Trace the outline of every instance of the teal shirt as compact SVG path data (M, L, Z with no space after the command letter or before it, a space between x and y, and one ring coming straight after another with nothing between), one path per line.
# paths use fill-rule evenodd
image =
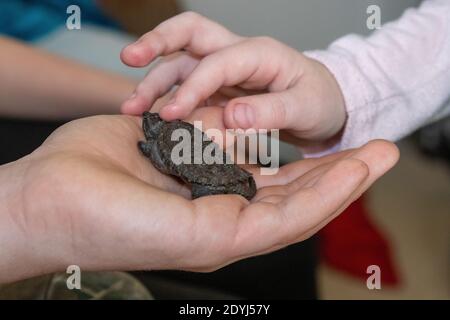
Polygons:
M26 41L32 41L60 27L65 27L66 21L69 16L66 11L68 6L73 5L78 5L81 10L81 26L84 23L93 23L117 28L116 23L109 18L103 13L94 0L0 0L0 34L20 39Z

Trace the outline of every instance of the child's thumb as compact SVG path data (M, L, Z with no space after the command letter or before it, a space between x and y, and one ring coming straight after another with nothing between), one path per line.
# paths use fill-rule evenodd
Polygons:
M295 118L294 111L294 102L291 93L285 92L263 94L236 98L230 101L225 108L224 115L224 120L226 127L235 129L239 128L244 129L252 128L257 129L283 129L290 128Z

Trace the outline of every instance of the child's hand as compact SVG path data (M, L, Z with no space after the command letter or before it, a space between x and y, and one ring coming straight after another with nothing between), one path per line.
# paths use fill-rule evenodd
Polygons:
M248 38L235 35L223 27L197 14L189 12L177 16L166 21L123 50L121 57L126 64L136 67L145 66L160 56L167 56L147 76L137 88L135 95L123 104L122 111L129 114L139 114L151 107L157 98L165 94L176 84L180 85L172 100L160 110L160 115L167 120L187 117L198 105L213 104L207 100L217 93L222 97L218 103L216 98L214 103L225 106L223 116L225 125L230 128L283 129L298 145L308 141L325 141L337 135L344 126L346 115L343 98L338 84L327 68L320 63L277 41L266 37Z

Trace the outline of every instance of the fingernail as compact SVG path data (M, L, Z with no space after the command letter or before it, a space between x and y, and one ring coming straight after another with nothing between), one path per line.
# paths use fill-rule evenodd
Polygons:
M168 113L174 114L172 113L177 113L180 107L178 105L172 104L168 104L164 106L161 111L165 111L163 112Z
M135 91L129 98L128 100L133 100L137 95L137 94Z
M234 118L236 122L240 128L245 129L249 128L253 125L254 121L254 114L253 109L250 105L244 104L236 104L234 108Z

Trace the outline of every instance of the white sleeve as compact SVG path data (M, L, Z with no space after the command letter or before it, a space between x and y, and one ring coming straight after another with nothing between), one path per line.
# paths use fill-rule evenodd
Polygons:
M450 114L450 0L427 0L417 9L408 9L400 19L386 25L366 39L356 35L349 35L337 40L325 51L315 51L305 52L306 55L319 61L327 66L336 79L343 92L348 118L342 137L338 144L340 149L360 146L370 140L380 138L390 140L397 140L426 124Z

